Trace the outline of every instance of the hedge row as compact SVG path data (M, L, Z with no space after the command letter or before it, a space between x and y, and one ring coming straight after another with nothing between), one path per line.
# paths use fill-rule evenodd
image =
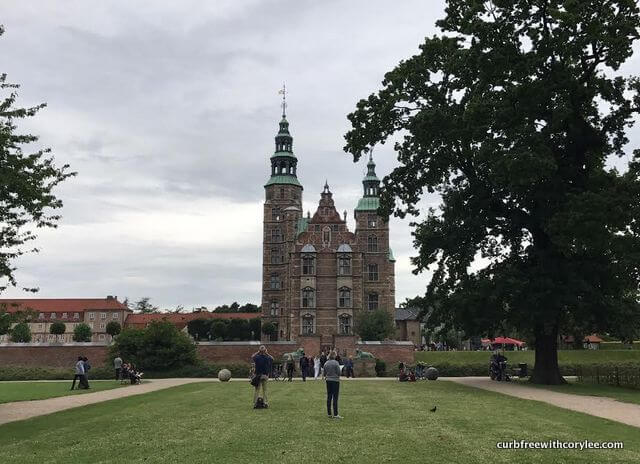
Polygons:
M232 376L238 378L248 377L250 368L249 364L228 364L224 365L210 364L204 364L195 366L186 366L183 368L167 371L159 372L152 372L148 371L144 372L144 378L216 378L220 369L227 368L232 372ZM31 380L69 380L73 379L74 373L72 369L60 368L46 368L14 366L0 367L0 381ZM95 380L103 380L114 379L115 373L111 368L98 367L90 369L89 378Z

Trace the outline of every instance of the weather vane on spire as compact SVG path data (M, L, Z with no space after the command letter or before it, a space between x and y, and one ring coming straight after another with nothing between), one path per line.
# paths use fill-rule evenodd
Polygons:
M282 117L284 118L286 115L286 108L287 104L286 101L286 87L284 82L282 87L283 88L277 92L282 95L282 105L281 103L282 109Z

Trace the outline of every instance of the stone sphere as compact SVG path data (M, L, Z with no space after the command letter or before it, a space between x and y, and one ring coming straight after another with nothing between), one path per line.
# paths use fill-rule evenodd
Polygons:
M439 374L437 369L434 367L430 367L426 370L425 375L428 380L435 380L437 379Z
M223 382L228 382L231 378L231 372L227 369L221 369L218 374L218 379Z

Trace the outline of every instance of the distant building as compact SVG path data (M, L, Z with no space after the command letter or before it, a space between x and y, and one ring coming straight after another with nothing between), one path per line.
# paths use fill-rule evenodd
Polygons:
M72 342L73 331L78 324L85 323L93 330L92 341L97 342L111 339L106 332L106 325L111 321L116 321L123 327L128 315L132 313L124 304L118 301L116 296L108 296L104 298L80 298L58 299L0 299L0 311L5 310L10 313L21 311L31 311L35 315L29 324L32 335L32 343L61 341L67 343ZM57 321L65 323L66 329L65 334L58 336L53 335L49 332L51 324ZM0 336L0 342L9 342L9 335Z
M422 335L422 329L423 325L418 318L419 309L415 308L397 308L395 312L395 325L396 329L395 336L396 340L411 341L417 346L421 346L423 344Z
M357 312L384 309L393 315L395 308L395 260L389 245L389 222L377 214L379 206L379 183L373 159L369 158L368 171L362 182L364 192L355 209L355 232L348 229L345 211L342 216L336 209L329 185L325 182L316 212L304 216L302 210L302 186L297 177L297 158L293 152L289 124L283 111L275 141L275 151L271 158L270 177L265 186L263 248L262 323L274 323L277 329L271 340L295 340L304 336L320 336L322 346L333 346L335 335L353 335Z

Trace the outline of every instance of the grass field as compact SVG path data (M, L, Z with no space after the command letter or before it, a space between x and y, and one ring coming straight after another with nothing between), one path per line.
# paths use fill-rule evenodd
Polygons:
M252 389L246 382L200 383L112 401L0 426L0 462L23 463L103 463L117 461L165 463L291 463L310 462L379 463L581 463L640 463L640 434L636 428L538 403L469 388L444 381L408 383L385 381L343 381L341 387L341 420L327 419L324 407L324 382L269 383L270 410L251 410ZM601 451L549 450L496 450L496 441L519 440L564 440L623 441L626 449ZM434 404L439 408L434 414L428 411Z
M552 386L531 384L525 380L517 381L527 386L546 389L563 393L613 398L621 402L640 404L640 390L619 387L607 385L602 385L578 382L574 380L570 380L568 384Z
M0 404L10 402L17 401L36 400L69 395L75 395L116 388L120 387L120 383L113 380L109 381L90 381L90 390L77 390L70 391L71 381L55 382L0 382Z
M640 350L562 350L558 352L559 363L564 364L595 364L611 362L640 362ZM486 351L425 351L423 352L416 352L416 360L436 364L448 363L449 364L464 364L483 363L487 364L491 353ZM534 363L535 353L532 349L527 351L508 351L504 353L508 360L510 365L514 365L521 362L528 363L531 368Z

